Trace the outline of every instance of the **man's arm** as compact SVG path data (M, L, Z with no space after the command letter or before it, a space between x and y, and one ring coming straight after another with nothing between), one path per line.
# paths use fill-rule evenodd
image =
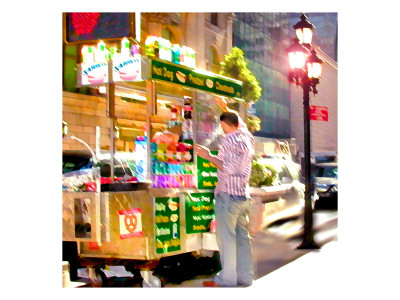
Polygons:
M215 156L210 153L209 149L205 147L200 145L196 145L195 148L196 153L201 157L207 160L208 160L215 165L218 169L222 171L223 169L223 162Z
M208 154L210 155L206 158L204 158L208 160L212 163L220 170L222 171L223 169L223 162L220 160L215 156L211 154Z

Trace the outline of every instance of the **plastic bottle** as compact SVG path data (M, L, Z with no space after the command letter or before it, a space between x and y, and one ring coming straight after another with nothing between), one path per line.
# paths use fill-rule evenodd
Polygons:
M185 99L184 109L184 113L183 132L183 139L191 139L193 138L192 127L192 107L188 99Z
M176 121L177 119L177 113L178 111L176 107L172 107L174 108L171 108L171 119L172 121Z
M98 63L106 62L108 53L108 51L105 46L105 43L102 41L101 41L97 44L97 48L95 51L95 62Z
M180 64L180 46L178 44L174 44L172 47L172 62L176 64Z
M94 62L94 55L93 50L91 46L83 46L81 51L82 57L82 63L89 65L93 64Z
M121 42L121 53L122 59L127 59L130 55L130 44L128 39L127 38L123 38Z
M121 54L118 52L117 47L113 47L112 54L112 59L116 61L119 61L121 57Z
M137 137L136 142L135 140L136 156L138 157L137 168L136 167L137 173L137 177L140 182L142 182L146 180L147 174L147 163L146 159L147 155L147 144L146 137Z
M133 44L131 46L131 55L134 56L139 55L139 45Z
M116 47L112 47L114 48L110 48L107 59L110 60L114 59L114 56L116 52Z
M189 61L188 66L193 68L197 67L195 65L195 53L193 49L189 48L190 49L189 52Z
M165 60L172 61L172 52L171 50L172 46L170 41L162 38L160 38L158 39L159 43L159 58Z

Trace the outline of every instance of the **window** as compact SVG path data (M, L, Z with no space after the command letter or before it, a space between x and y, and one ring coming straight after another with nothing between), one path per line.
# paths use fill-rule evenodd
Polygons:
M218 13L211 13L211 24L215 26L218 26Z
M174 35L171 30L167 28L163 28L162 31L162 38L169 40L172 44L177 43Z
M211 63L211 71L214 73L219 73L220 69L219 61L217 51L215 48L215 47L210 46L207 50L206 55L207 60Z

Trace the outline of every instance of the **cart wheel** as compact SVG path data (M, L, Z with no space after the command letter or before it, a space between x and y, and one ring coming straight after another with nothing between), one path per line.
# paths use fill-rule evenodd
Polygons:
M88 273L90 281L91 286L94 287L103 287L107 286L107 277L104 272L100 269L88 268Z
M146 288L151 287L162 287L160 279L152 274L152 271L145 271L141 270L140 273L143 279L142 283L142 287Z

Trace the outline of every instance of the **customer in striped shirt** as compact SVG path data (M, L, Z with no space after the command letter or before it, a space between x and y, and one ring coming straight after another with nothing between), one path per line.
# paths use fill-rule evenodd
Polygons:
M224 113L220 116L221 126L225 135L220 145L218 154L217 156L211 155L209 149L198 144L195 148L197 154L213 163L218 169L218 184L215 190L215 209L217 225L216 236L220 254L220 258L222 269L215 277L213 281L204 282L203 285L212 287L223 286L251 286L254 274L252 254L248 229L248 216L250 212L251 202L249 187L249 179L251 171L251 162L254 151L254 138L236 112L230 111Z

